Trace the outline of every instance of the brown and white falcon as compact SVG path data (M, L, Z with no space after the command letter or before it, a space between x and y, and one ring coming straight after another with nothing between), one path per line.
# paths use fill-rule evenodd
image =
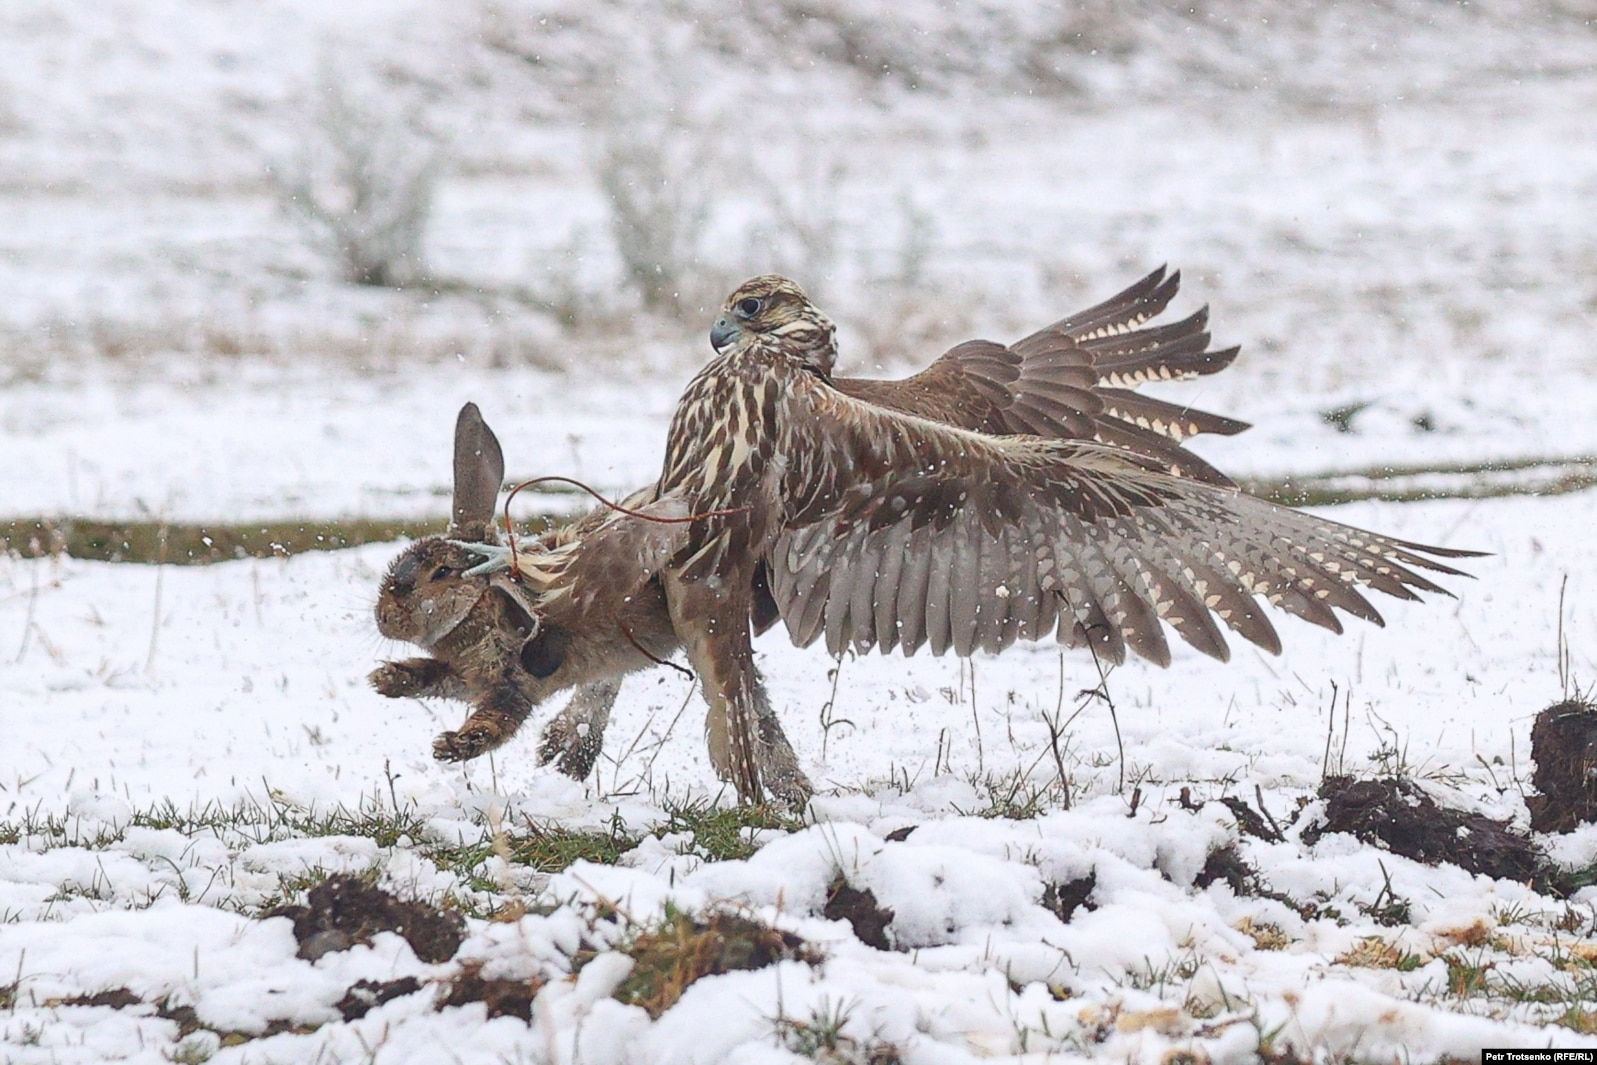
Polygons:
M1134 393L1137 384L1213 373L1231 363L1238 349L1210 351L1205 310L1166 326L1142 327L1169 304L1180 280L1160 269L1105 302L1007 346L980 340L957 345L922 372L900 382L836 378L833 324L787 279L768 275L747 281L729 297L710 335L717 355L688 386L672 419L663 474L654 488L628 498L630 513L595 513L517 561L535 596L562 616L597 625L659 581L674 630L704 686L711 762L748 802L770 793L800 804L810 789L774 714L753 661L751 635L781 619L800 646L823 637L834 655L847 648L968 653L1050 636L1118 663L1128 649L1163 665L1170 661L1163 624L1209 655L1228 657L1221 624L1273 653L1281 644L1258 599L1338 632L1338 609L1381 624L1360 585L1412 600L1416 590L1443 591L1414 568L1457 574L1436 559L1474 554L1393 540L1251 498L1180 443L1198 432L1236 433L1246 424Z
M940 386L932 366L918 411L872 402L878 382L834 382L835 329L794 282L764 275L743 283L727 300L710 336L718 355L688 384L672 420L657 500L697 520L655 531L669 610L709 701L712 758L746 800L760 797L763 778L792 778L791 751L768 744L758 723L770 717L752 657L750 623L763 582L792 639L801 647L823 637L833 655L845 648L970 653L1049 636L1118 663L1128 649L1163 666L1171 660L1164 625L1206 654L1229 657L1221 625L1273 653L1281 644L1258 600L1338 632L1338 610L1381 624L1361 586L1406 599L1444 590L1415 570L1460 573L1436 559L1472 554L1392 539L1251 498L1177 444L1195 431L1236 431L1242 425L1123 391L1113 356L1092 350L1093 333L1063 321L1010 347L974 341L949 353L964 365L956 385ZM1192 356L1199 371L1235 353L1203 353L1206 336ZM1061 358L1033 364L1026 355L1052 345Z

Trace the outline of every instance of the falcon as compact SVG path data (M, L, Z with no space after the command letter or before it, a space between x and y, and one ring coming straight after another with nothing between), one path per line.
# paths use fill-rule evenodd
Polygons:
M1206 655L1228 658L1224 628L1274 654L1282 645L1259 601L1334 631L1343 631L1338 611L1383 624L1362 588L1406 599L1445 590L1418 571L1462 575L1440 560L1477 554L1393 539L1252 498L1180 444L1196 432L1239 432L1245 424L1134 393L1137 383L1216 371L1230 362L1237 350L1207 351L1204 312L1170 326L1140 329L1173 295L1178 276L1157 271L1114 299L1007 346L979 340L957 346L922 373L900 382L834 378L836 328L793 281L773 275L752 278L729 295L710 333L716 355L687 386L672 418L661 479L632 509L589 524L547 557L523 561L541 596L590 603L659 581L673 628L704 688L711 762L744 801L758 801L766 790L794 802L810 789L777 723L753 660L751 628L779 618L800 647L822 640L834 656L847 649L968 654L1050 637L1118 664L1129 651L1163 666L1171 661L1166 627Z

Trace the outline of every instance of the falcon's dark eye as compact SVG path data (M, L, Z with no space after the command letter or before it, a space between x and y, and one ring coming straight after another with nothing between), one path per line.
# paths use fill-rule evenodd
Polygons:
M759 313L763 306L763 301L755 297L748 297L743 299L736 304L736 310L741 317L748 318Z

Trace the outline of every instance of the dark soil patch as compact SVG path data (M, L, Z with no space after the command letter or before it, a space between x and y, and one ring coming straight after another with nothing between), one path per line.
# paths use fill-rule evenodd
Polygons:
M459 914L444 911L424 902L401 900L355 876L342 875L333 877L309 891L307 904L281 907L265 916L288 916L293 922L299 957L313 961L328 952L347 949L358 943L367 943L374 934L386 931L402 935L422 962L437 963L451 959L464 937L464 922Z
M1041 902L1042 906L1057 917L1061 922L1069 923L1078 910L1084 908L1089 912L1096 910L1097 906L1092 897L1097 885L1096 872L1092 871L1083 877L1063 883L1050 883L1046 885Z
M1472 873L1525 882L1542 871L1544 859L1538 848L1523 835L1515 832L1504 822L1440 806L1415 783L1402 779L1358 780L1348 777L1329 777L1322 783L1318 795L1327 802L1323 823L1306 827L1301 838L1311 846L1326 833L1346 832L1368 843L1379 843L1392 852L1427 864L1452 863Z
M1243 800L1234 796L1228 796L1220 800L1237 820L1238 830L1241 834L1270 842L1282 842L1284 837L1272 820L1267 822L1266 817L1255 811Z
M1234 844L1228 844L1210 852L1203 868L1194 879L1193 886L1201 890L1216 882L1225 882L1238 897L1255 896L1261 894L1257 870L1242 856Z
M628 950L636 962L632 971L616 992L617 1000L642 1007L656 1019L678 1001L689 986L703 977L734 971L760 969L784 960L798 960L817 965L823 958L798 936L771 928L736 913L719 912L698 920L679 913L668 914L660 926L637 937Z
M201 1022L193 1006L185 1004L172 1005L169 997L156 1002L156 1015L177 1025L179 1039L205 1027Z
M179 1040L201 1029L215 1031L224 1046L234 1046L254 1040L288 1032L303 1034L314 1030L315 1026L297 1025L284 1018L271 1019L260 1032L231 1031L213 1028L202 1022L194 1006L187 1004L173 1004L169 996L149 1002L126 987L115 987L96 992L73 996L49 1003L54 1006L77 1007L101 1007L121 1010L144 1006L152 1007L154 1015L175 1025Z
M397 998L412 994L422 989L420 983L415 977L404 977L389 981L361 980L349 988L344 996L334 1006L340 1013L345 1021L351 1021L361 1018L373 1009Z
M1297 913L1305 920L1313 920L1323 915L1317 904L1300 902L1271 887L1252 864L1242 855L1235 843L1229 843L1209 853L1203 868L1194 879L1193 888L1202 890L1217 882L1225 882L1236 896L1267 899L1278 902ZM1271 829L1272 837L1278 835Z
M855 937L866 945L879 950L891 950L892 946L886 931L894 918L894 910L880 908L872 890L856 890L843 877L838 877L829 888L822 914L826 919L847 921L853 930Z
M448 985L448 992L438 1008L459 1007L474 1002L484 1002L489 1017L514 1016L530 1023L533 1000L545 984L542 979L518 980L486 978L481 975L481 963L468 963Z
M122 1009L141 1004L145 1001L125 987L116 987L89 994L75 996L60 1001L61 1006L93 1007L107 1007L115 1009Z
M1536 766L1531 782L1541 794L1527 798L1532 828L1541 832L1565 832L1585 823L1597 822L1597 708L1585 702L1570 700L1545 709L1537 717L1531 733L1532 757Z

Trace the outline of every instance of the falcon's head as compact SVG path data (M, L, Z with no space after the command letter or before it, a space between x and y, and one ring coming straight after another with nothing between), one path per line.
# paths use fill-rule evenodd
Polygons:
M835 324L813 305L797 283L778 275L763 275L743 282L727 299L711 330L710 339L717 354L724 354L759 337L769 337L779 340L784 348L824 374L830 375L836 358Z

